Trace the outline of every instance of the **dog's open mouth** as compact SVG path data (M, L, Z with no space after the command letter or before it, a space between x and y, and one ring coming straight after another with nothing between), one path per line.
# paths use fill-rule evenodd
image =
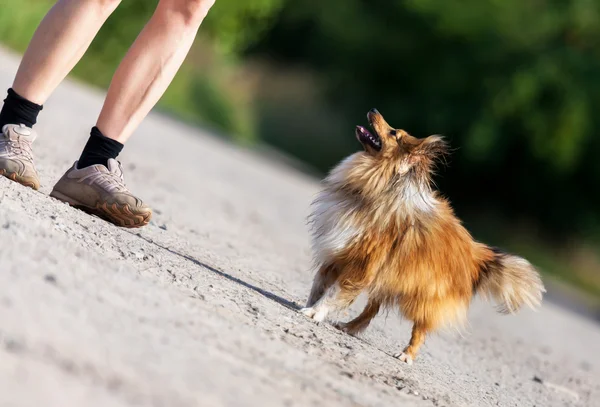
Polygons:
M372 133L363 126L356 126L356 134L357 138L366 149L367 146L377 151L381 150L382 146L380 137L374 132Z

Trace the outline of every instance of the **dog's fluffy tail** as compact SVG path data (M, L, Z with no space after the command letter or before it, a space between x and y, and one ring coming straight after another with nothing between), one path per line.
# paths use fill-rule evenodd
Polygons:
M494 257L482 264L480 276L476 288L476 292L486 298L493 298L498 305L497 311L504 314L516 313L524 304L534 309L541 304L543 295L546 291L538 272L528 261L520 257L508 254L496 249L491 249Z

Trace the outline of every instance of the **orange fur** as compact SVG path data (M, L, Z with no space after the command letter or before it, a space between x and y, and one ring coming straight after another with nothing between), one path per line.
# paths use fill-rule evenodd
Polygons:
M373 109L368 115L374 134L361 127L357 128L357 136L366 150L352 155L334 168L324 182L324 189L315 202L311 220L313 228L313 249L318 270L304 313L317 320L323 320L329 311L347 308L363 290L368 293L369 301L363 313L352 321L337 325L346 332L356 333L366 328L381 307L398 307L404 317L414 322L411 341L400 358L411 364L427 334L440 326L463 323L473 295L479 292L497 299L501 312L514 312L523 304L534 307L540 304L544 289L538 273L526 260L500 252L474 240L455 215L449 203L432 188L431 177L436 164L446 153L446 143L438 136L416 139L404 131L391 128L379 113Z

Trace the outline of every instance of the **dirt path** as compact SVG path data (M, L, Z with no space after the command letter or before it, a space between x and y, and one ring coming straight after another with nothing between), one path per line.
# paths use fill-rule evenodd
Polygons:
M308 239L304 219L318 182L258 156L232 147L199 131L158 115L150 116L123 153L128 185L156 209L156 216L148 228L137 231L118 229L47 197L52 185L76 157L101 106L101 94L71 82L64 85L45 106L38 129L41 134L35 149L43 184L38 193L0 178L0 406L172 406L464 406L591 406L600 399L600 327L548 303L539 313L525 312L515 317L503 317L479 302L472 309L470 331L462 336L447 332L429 339L420 358L411 368L390 357L408 340L410 325L393 315L381 316L360 340L341 334L328 325L316 325L295 311L306 298L311 279ZM18 58L0 50L0 90L9 87Z

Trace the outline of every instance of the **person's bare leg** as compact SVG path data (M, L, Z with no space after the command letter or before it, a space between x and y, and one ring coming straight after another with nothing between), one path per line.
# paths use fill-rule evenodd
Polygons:
M116 159L124 143L163 94L188 53L201 23L215 0L160 0L155 12L130 49L114 75L102 110L78 161L67 171L54 187L51 196L99 216L117 225L127 227L140 227L149 224L153 211L127 189L123 181L122 167Z
M201 23L215 0L160 0L154 15L137 38L118 68L113 78L103 107L97 122L97 126L105 136L124 144L166 90L185 58L192 44Z
M58 0L39 25L23 57L13 84L14 91L24 98L41 106L81 58L105 21L119 4L121 0Z

